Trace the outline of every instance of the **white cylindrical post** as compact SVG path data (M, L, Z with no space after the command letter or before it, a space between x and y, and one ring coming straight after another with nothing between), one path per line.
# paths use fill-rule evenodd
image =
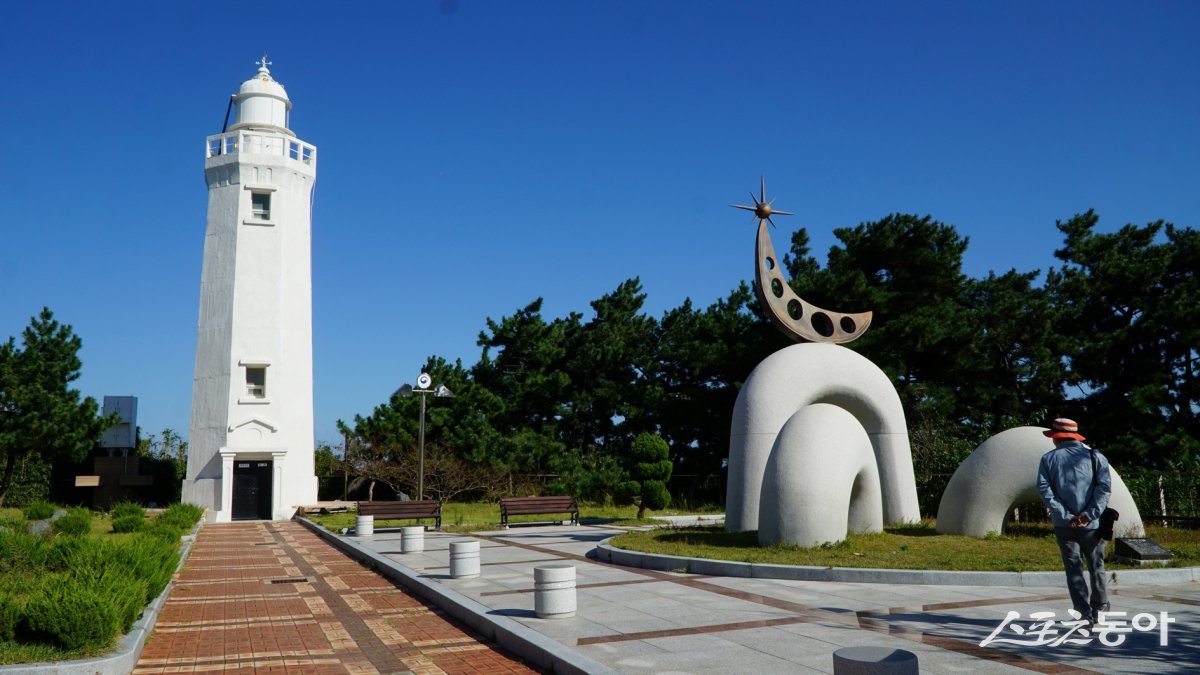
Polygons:
M835 675L919 675L918 656L910 651L885 647L857 646L855 647L843 647L833 652L833 671Z
M356 517L355 536L369 536L373 535L373 525L374 515L360 515Z
M455 578L465 578L478 577L480 573L480 542L475 540L452 541L449 545L449 555L450 577Z
M401 553L419 553L424 551L424 536L425 528L422 526L411 526L401 528Z
M535 612L538 617L553 619L574 617L576 610L576 571L573 565L560 564L534 567L535 589Z

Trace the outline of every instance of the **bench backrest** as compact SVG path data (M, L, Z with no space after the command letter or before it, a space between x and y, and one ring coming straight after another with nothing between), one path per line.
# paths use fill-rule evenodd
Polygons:
M371 515L383 518L387 517L404 518L437 517L440 513L440 502L432 500L410 501L372 501L358 502L358 515Z
M499 503L503 509L509 512L547 513L574 512L578 510L574 498L569 496L542 496L540 497L526 497L502 498Z

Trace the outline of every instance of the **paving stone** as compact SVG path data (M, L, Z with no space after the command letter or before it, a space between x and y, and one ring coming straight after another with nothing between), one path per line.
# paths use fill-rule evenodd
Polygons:
M451 673L527 673L538 672L450 620L439 610L361 566L298 524L292 523L211 524L202 528L133 673L140 674L200 671L338 673L394 672Z

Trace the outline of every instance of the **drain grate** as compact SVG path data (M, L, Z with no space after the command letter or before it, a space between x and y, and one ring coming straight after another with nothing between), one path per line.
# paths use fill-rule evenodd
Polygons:
M308 583L315 583L315 578L311 577L292 577L288 578L265 579L264 583L268 585L277 584Z
M254 546L278 546L280 545L276 542L260 542L252 544Z

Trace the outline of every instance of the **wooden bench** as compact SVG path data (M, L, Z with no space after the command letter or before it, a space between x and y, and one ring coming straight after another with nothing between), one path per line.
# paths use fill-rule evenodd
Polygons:
M357 503L358 515L367 515L374 516L376 520L435 519L435 529L440 529L441 523L441 502L434 500L408 501L361 501Z
M504 498L500 499L501 519L502 525L507 528L509 517L515 515L548 514L570 514L571 518L570 522L573 526L578 524L579 512L578 507L573 497L567 496L543 496L541 497L526 497Z

